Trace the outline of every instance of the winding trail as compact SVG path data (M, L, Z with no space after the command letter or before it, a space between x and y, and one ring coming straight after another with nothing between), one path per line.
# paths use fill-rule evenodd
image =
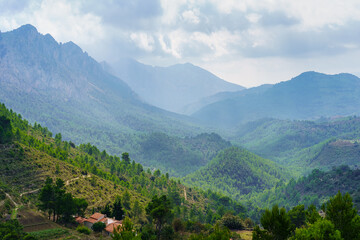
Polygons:
M66 181L65 185L67 186L71 183L70 182L80 179L80 177L77 177ZM83 179L91 177L91 175L89 174L87 175L82 175L82 177Z
M20 194L20 198L21 197L24 195L37 192L41 189L36 189L31 191L25 192Z
M187 199L187 194L185 186L184 188L184 197L186 201Z

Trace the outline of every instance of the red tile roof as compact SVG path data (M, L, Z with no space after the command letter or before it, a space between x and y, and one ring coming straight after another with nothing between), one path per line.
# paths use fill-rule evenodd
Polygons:
M85 218L81 218L83 217L79 216L75 218L75 221L79 223L80 224L81 224L87 219Z
M90 219L85 219L84 222L86 222L95 223L99 221L97 219L89 218Z
M105 231L112 233L113 233L115 227L116 229L123 224L119 223L120 222L114 222L116 223L112 223L108 225L105 229Z
M95 213L89 218L97 219L98 220L105 217L105 215L100 213Z

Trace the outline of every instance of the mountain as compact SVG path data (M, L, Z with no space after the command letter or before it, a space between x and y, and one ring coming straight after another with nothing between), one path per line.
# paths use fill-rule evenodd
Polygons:
M247 89L239 91L231 92L220 92L215 94L208 97L203 98L198 101L193 103L186 106L185 105L184 112L185 114L190 115L198 111L202 108L213 103L227 100L250 94L257 94L261 93L265 91L273 85L269 84L265 84L260 86Z
M316 119L321 117L346 116L352 115L360 113L358 106L360 103L360 79L354 75L342 73L343 74L329 75L313 72L306 72L288 81L276 84L266 90L256 93L246 94L242 93L237 96L207 105L192 115L194 117L204 122L218 126L230 128L246 122L269 117L283 119Z
M236 147L231 147L222 151L212 160L206 166L201 168L195 172L188 175L184 178L184 183L204 189L210 188L209 189L220 192L233 198L238 199L242 196L250 193L263 191L264 189L271 188L276 185L279 181L286 180L288 176L287 172L282 168L278 166L273 162L262 158L244 149Z
M64 139L71 140L76 143L89 142L109 151L113 154L117 154L134 149L137 145L131 145L133 141L140 134L156 132L163 132L170 135L183 136L194 136L206 130L196 124L188 117L163 110L143 102L130 88L125 82L105 71L104 66L97 62L75 44L70 42L64 44L58 43L48 34L42 35L32 25L24 25L18 29L0 34L0 100L15 111L20 113L31 122L37 122L47 126L52 132L62 132Z
M122 59L113 65L111 72L125 81L142 99L148 103L166 110L179 113L185 113L187 105L194 103L203 98L225 91L236 91L243 90L244 87L224 81L213 74L201 68L188 63L184 64L178 64L167 67L158 67L143 64L132 59Z

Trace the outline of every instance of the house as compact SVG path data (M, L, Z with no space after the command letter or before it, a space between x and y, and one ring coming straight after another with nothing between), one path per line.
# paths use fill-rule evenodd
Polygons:
M105 218L106 220L106 215L99 213L95 213L89 218L84 220L83 222L85 226L91 229L92 229L93 224L100 221L104 221Z
M83 224L90 229L92 229L93 224L97 222L103 222L106 226L105 230L104 228L104 233L107 235L111 235L114 231L114 229L116 229L120 226L122 225L122 221L117 220L112 218L107 218L106 215L99 213L94 213L93 215L88 218L76 217L75 220L77 222L80 224Z

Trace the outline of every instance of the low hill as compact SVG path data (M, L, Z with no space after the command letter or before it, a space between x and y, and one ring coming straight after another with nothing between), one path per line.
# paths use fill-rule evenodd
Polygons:
M349 192L353 199L354 204L357 209L360 209L360 192L359 188L360 184L360 169L351 169L347 166L339 166L341 167L336 167L329 171L323 171L316 169L311 172L308 176L296 180L292 180L286 184L272 189L259 194L255 197L251 198L249 202L252 202L254 206L266 207L270 207L275 204L289 208L303 203L306 206L313 204L319 207L338 192L344 193Z
M168 172L173 176L182 177L197 170L201 167L206 165L210 160L216 156L219 151L231 146L231 143L221 138L218 134L212 133L211 134L205 133L193 137L179 138L181 137L170 136L163 133L154 133L150 134L147 134L137 140L136 145L139 148L135 148L131 151L136 159L147 159L140 162L146 166L154 166L163 171Z
M131 59L122 59L113 65L113 70L114 74L122 79L143 99L148 103L166 110L179 113L184 113L184 107L201 99L223 91L238 91L244 89L244 87L224 81L213 74L199 67L189 63L183 64L178 64L167 67L161 67L146 65Z
M276 84L264 91L259 93L245 94L240 94L236 97L213 103L204 107L192 115L194 117L204 122L218 126L230 128L246 122L252 121L263 118L296 119L316 119L321 117L346 116L360 114L360 110L356 106L360 105L360 79L354 75L342 73L343 74L329 75L313 72L306 72L290 80Z
M285 170L269 160L264 159L244 149L236 147L231 147L220 152L209 164L184 178L184 182L187 184L199 187L204 189L208 188L213 190L218 191L235 199L238 199L242 196L254 192L259 192L276 185L280 180L285 180L288 176Z
M296 170L301 172L311 170L311 168L332 166L344 164L351 165L355 164L357 156L355 140L359 139L360 121L360 117L346 117L348 118L330 119L324 119L324 121L296 121L272 119L263 119L242 125L238 129L231 138L234 143L239 144L251 151L265 158L267 158L286 166L294 166ZM352 144L341 144L342 141L352 141ZM333 142L338 138L338 142Z

